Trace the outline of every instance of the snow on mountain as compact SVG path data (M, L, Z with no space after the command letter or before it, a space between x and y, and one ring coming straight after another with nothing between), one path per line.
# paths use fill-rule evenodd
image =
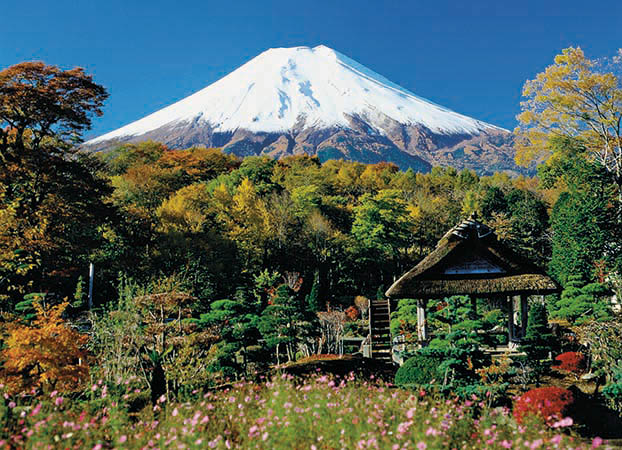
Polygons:
M228 132L243 129L253 132L282 132L287 130L309 128L350 127L349 115L361 118L377 133L386 134L387 117L398 123L408 125L421 125L438 134L462 134L475 135L483 131L498 128L452 111L421 98L347 57L325 46L312 47L276 48L265 51L225 77L192 95L133 123L85 143L90 145L109 140L143 135L164 126L179 126L194 122L209 124L213 132Z
M449 165L458 169L471 168L482 174L502 170L514 173L521 171L514 164L510 133L506 130L459 114L419 97L351 59L325 46L272 49L265 51L225 77L188 97L126 126L84 143L83 148L92 151L105 151L121 144L150 140L162 142L171 148L186 148L199 145L222 148L226 152L240 156L265 155L277 158L299 154L316 155L322 162L331 159L348 159L366 163L393 162L403 169L412 168L418 171L428 171L433 165Z

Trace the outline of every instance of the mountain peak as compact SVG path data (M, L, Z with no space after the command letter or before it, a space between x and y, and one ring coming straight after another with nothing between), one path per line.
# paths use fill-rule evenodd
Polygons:
M240 155L263 153L277 156L294 153L323 153L326 158L360 154L357 158L366 162L392 160L403 166L414 165L420 168L430 166L419 154L483 135L502 133L507 136L507 131L442 107L414 94L354 60L324 45L268 49L218 81L180 101L119 129L87 142L85 146L97 149L106 148L120 142L156 139L174 147L199 144L222 147ZM376 153L373 157L363 156L366 152ZM466 148L460 147L455 152L464 152ZM447 159L455 165L450 154Z
M202 90L174 104L129 125L90 141L89 144L130 136L138 136L165 125L177 125L200 121L208 124L216 131L231 131L242 128L255 132L273 132L291 129L303 121L307 126L324 127L349 127L352 116L363 117L375 132L382 134L386 131L383 125L387 119L405 124L420 124L437 133L457 133L475 135L481 131L495 127L456 113L419 97L355 61L324 45L313 47L272 48L262 53L223 78Z

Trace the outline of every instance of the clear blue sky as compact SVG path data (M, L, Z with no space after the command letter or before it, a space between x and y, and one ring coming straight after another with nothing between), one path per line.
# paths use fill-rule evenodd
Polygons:
M324 44L347 55L415 93L459 112L511 129L515 126L522 84L549 65L555 55L568 46L581 46L590 57L612 56L622 45L622 0L511 1L377 0L288 1L134 0L6 0L0 8L0 69L27 60L40 60L66 68L82 66L110 91L104 117L95 119L94 128L86 137L92 137L126 124L188 95L217 80L267 48L275 47Z

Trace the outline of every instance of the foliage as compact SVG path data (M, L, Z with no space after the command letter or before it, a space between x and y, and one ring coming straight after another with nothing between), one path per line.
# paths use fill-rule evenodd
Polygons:
M315 313L320 310L319 287L319 274L316 272L314 275L313 284L311 290L307 296L305 300L306 306L309 311Z
M553 336L549 328L546 305L540 302L535 302L530 305L525 336L521 344L521 350L527 354L529 361L536 362L547 358L552 348Z
M87 355L84 348L87 341L87 337L70 328L61 316L68 305L66 302L46 309L38 303L34 303L36 316L31 325L21 323L15 317L4 324L5 341L0 356L2 363L0 378L11 392L35 392L40 389L47 393L56 390L63 392L70 392L79 389L88 375Z
M584 354L579 352L565 352L553 358L556 362L554 367L558 369L574 373L581 373L585 371L587 367L587 362L586 358Z
M75 286L75 266L85 265L88 254L101 243L103 231L110 223L115 211L103 199L111 193L108 181L99 174L101 165L92 157L72 149L73 145L79 142L81 133L89 129L92 115L101 115L103 103L107 96L105 89L97 84L80 68L65 70L39 62L29 62L15 65L0 71L0 296L15 302L28 291L50 292Z
M162 402L137 412L130 412L126 395L135 395L130 380L121 380L117 406L108 401L113 392L94 382L90 403L57 396L44 398L34 403L18 397L10 397L6 425L0 432L0 445L24 448L35 447L92 448L119 447L130 448L184 446L188 448L312 448L387 448L409 446L416 448L527 448L534 442L543 447L557 448L589 448L591 443L584 443L576 437L548 429L541 421L530 419L520 428L507 408L490 408L477 397L464 401L436 397L423 392L415 395L410 390L390 389L381 383L315 376L303 381L284 376L260 383L243 382L191 398L186 402Z
M612 379L610 383L603 387L602 392L603 395L607 400L610 406L615 410L622 416L622 366L618 364L617 366L613 368L613 375Z
M518 422L521 423L530 415L539 415L547 424L552 425L557 421L566 417L569 413L574 402L574 398L571 391L558 387L551 386L531 389L519 397L515 402L513 413Z
M561 295L560 299L552 304L551 318L568 320L571 324L579 324L594 320L598 320L602 321L610 319L612 315L609 290L604 284L596 283L584 284L579 277L570 277Z
M588 59L580 48L569 47L555 57L555 62L533 80L526 81L522 95L528 99L521 104L523 112L518 116L523 128L517 128L517 161L527 162L542 156L542 151L546 156L554 159L563 156L551 144L552 139L560 136L575 139L581 143L585 157L596 162L606 170L622 196L622 130L621 126L622 110L622 79L613 71L609 71L596 61ZM616 58L613 63L620 64L620 59Z
M420 354L417 354L407 359L401 367L397 370L395 377L395 384L399 386L408 387L427 385L440 379L438 371L440 359L430 355Z
M399 299L396 310L391 313L390 329L392 336L402 335L407 342L415 342L418 338L418 333L417 329L418 325L417 318L417 300L413 299Z
M622 325L619 318L603 322L598 322L594 321L583 325L577 328L579 339L587 348L591 357L591 367L592 371L599 372L605 375L608 382L614 381L618 376L620 360L622 362Z
M208 327L198 330L196 324L187 321L189 308L197 299L176 290L174 281L166 280L145 287L123 278L118 288L121 293L117 307L99 314L91 314L91 351L100 358L93 369L94 373L108 385L114 386L118 380L132 378L138 386L150 387L153 401L163 394L167 397L179 397L211 383L212 379L207 369L213 360L212 345L218 338L216 331Z
M259 330L264 338L268 347L274 349L277 364L280 363L281 350L284 349L288 361L294 361L299 348L305 356L309 356L310 350L313 346L313 315L305 313L306 309L302 307L302 303L297 294L296 286L290 286L285 283L276 288L270 300L270 304L264 309L259 320Z
M620 252L619 243L621 238L613 191L601 168L593 164L589 164L574 155L577 144L571 141L561 141L555 144L564 149L568 156L562 160L544 167L539 171L544 186L560 185L565 186L554 205L551 216L552 238L552 253L549 267L552 275L565 285L571 276L579 276L584 282L593 281L601 281L595 275L596 264L603 261L609 271L615 271L620 265Z
M212 372L219 372L223 375L234 378L239 373L246 374L249 361L248 348L256 343L260 337L258 329L259 317L255 312L254 304L241 295L235 300L220 300L212 302L209 312L201 315L196 322L202 329L210 329L218 335L219 341L214 361L208 369ZM242 364L238 364L237 357L238 352L243 358Z
M474 308L474 304L468 296L452 296L442 301L428 305L429 320L433 326L433 337L427 346L417 350L415 354L424 357L437 361L436 374L436 384L446 391L470 385L477 385L480 379L475 371L490 364L490 357L483 350L483 346L487 338L477 331L484 329L484 323L478 316ZM416 313L411 300L402 304L402 314L409 312ZM410 320L414 323L415 317Z

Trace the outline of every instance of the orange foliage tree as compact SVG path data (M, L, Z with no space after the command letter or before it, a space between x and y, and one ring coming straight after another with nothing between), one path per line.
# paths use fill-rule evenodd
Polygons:
M10 319L5 325L6 338L4 342L5 347L0 353L0 359L3 365L0 371L0 380L13 392L24 392L39 388L45 391L58 390L64 392L76 390L88 376L87 355L84 347L88 337L70 328L61 317L68 303L67 302L46 309L38 303L34 305L38 315L30 326Z

